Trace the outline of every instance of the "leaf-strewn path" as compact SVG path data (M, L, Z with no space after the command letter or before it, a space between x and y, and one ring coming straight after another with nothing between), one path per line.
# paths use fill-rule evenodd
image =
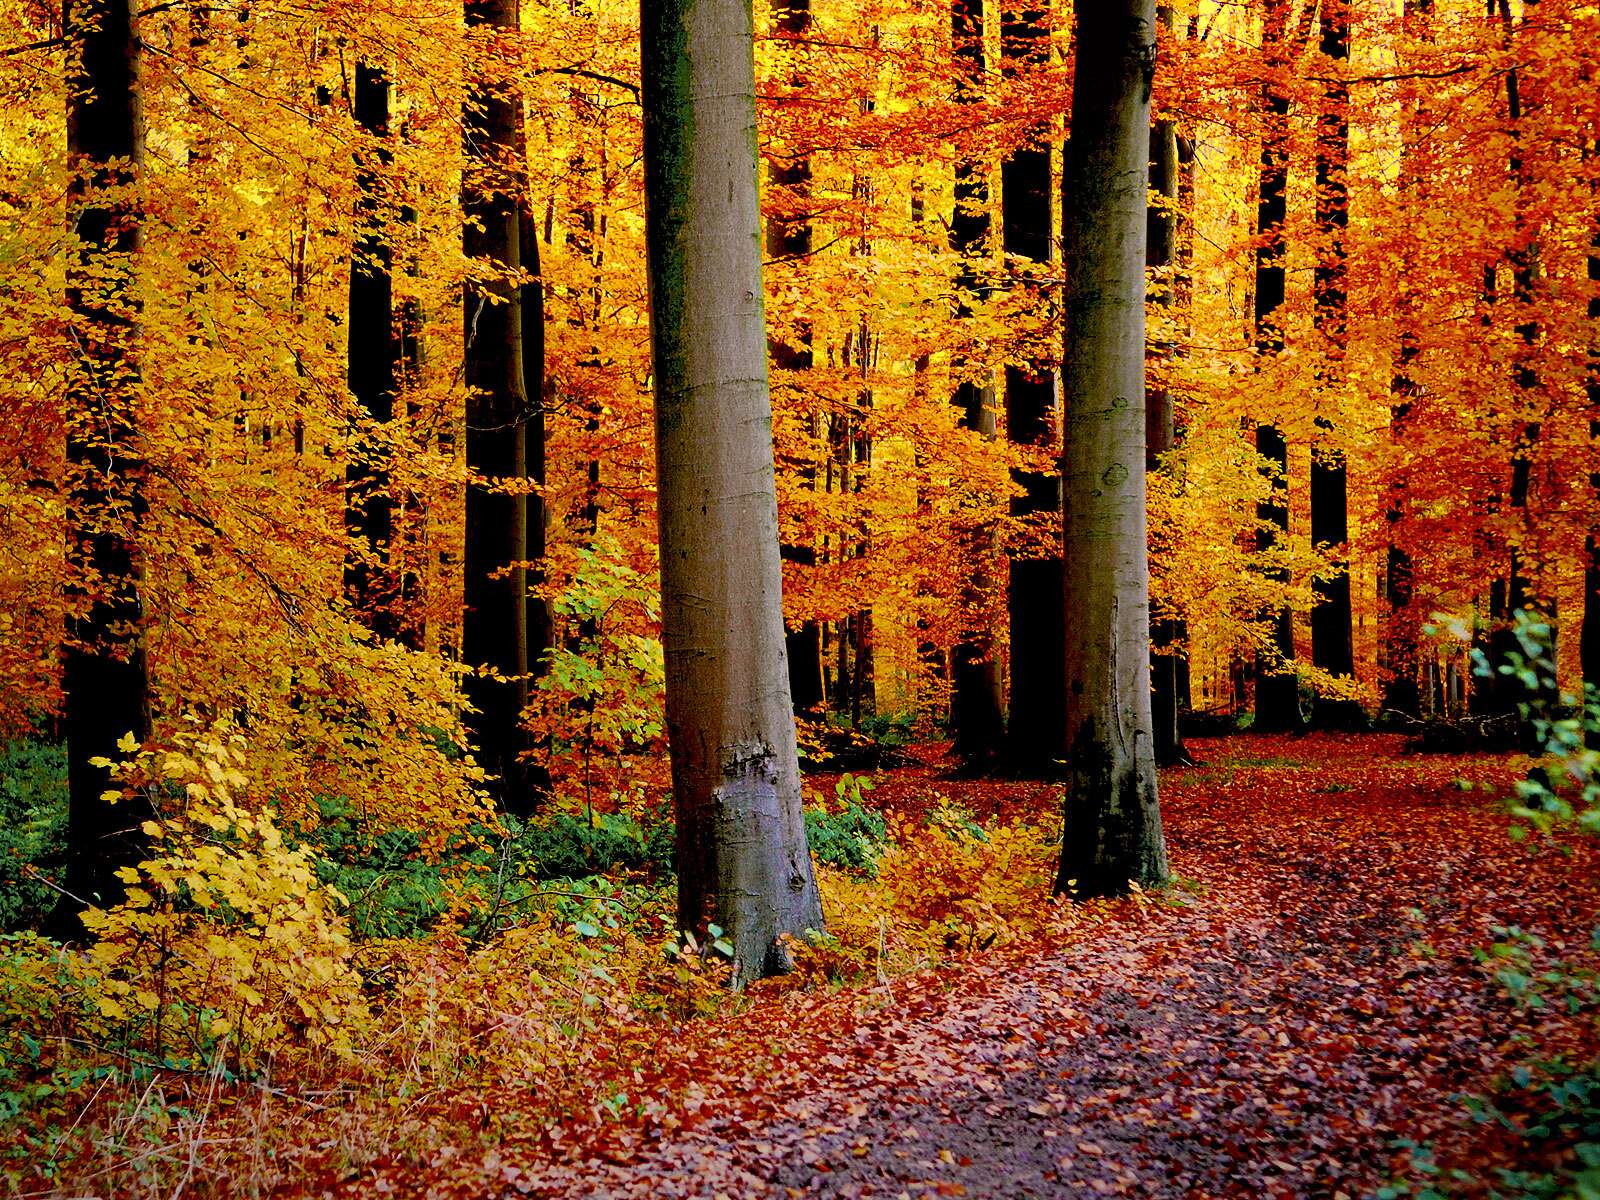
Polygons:
M856 992L776 1004L702 1030L634 1081L661 1105L645 1126L597 1124L569 1145L531 1145L460 1169L496 1180L490 1194L630 1196L1362 1196L1402 1163L1394 1139L1456 1136L1461 1110L1451 1097L1526 1055L1512 1040L1532 1019L1509 1002L1470 953L1504 923L1541 931L1556 952L1580 954L1596 916L1595 859L1506 839L1504 817L1452 780L1496 771L1490 760L1402 759L1394 740L1314 738L1290 744L1247 739L1201 747L1214 765L1167 778L1164 797L1176 870L1195 884L1185 906L1124 904L1102 924L1061 944L993 950L956 969Z

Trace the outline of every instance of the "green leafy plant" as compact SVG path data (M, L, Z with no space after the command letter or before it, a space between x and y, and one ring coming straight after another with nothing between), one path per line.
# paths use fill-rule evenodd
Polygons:
M871 780L846 773L835 785L835 800L832 806L810 805L804 811L807 840L814 858L821 863L868 875L875 875L877 860L887 840L887 825L882 814L865 807L862 801L863 793L872 789Z
M58 743L22 741L0 748L0 930L11 931L40 927L55 904L57 894L43 881L59 872L65 851L67 830L67 769L65 747Z

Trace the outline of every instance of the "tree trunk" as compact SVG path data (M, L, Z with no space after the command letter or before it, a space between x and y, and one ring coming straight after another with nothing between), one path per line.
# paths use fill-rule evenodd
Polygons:
M117 904L126 889L114 872L141 859L145 841L139 826L150 815L148 804L134 797L112 806L101 795L113 787L108 771L93 760L124 758L117 741L128 735L141 742L148 731L148 682L143 648L138 527L144 508L144 467L137 442L139 303L136 291L142 216L138 200L112 190L137 187L144 158L137 17L129 0L66 0L61 16L68 57L66 131L69 171L69 220L80 244L67 266L66 295L71 350L66 385L67 538L68 617L62 653L69 787L67 898L57 911L53 931L64 937L83 933L75 917L86 904Z
M1389 609L1385 639L1387 678L1384 689L1383 709L1416 719L1423 712L1420 683L1419 622L1413 610L1414 584L1412 559L1400 540L1408 513L1408 490L1405 473L1397 469L1390 485L1386 518L1391 530L1385 565L1385 596ZM1414 261L1402 263L1397 309L1401 326L1391 404L1390 436L1398 454L1404 454L1409 416L1418 390L1410 372L1420 353L1420 336L1416 326L1419 304ZM1413 135L1402 141L1399 180L1401 194L1416 208L1429 202L1423 184L1432 174L1419 159L1428 141ZM1433 36L1433 0L1406 0L1402 17L1406 37L1431 43ZM1427 106L1423 99L1428 93L1426 83L1418 89L1418 100L1406 114L1405 127L1415 130L1426 129Z
M524 203L523 140L520 100L503 80L475 80L464 109L463 252L497 278L467 284L464 297L464 374L469 391L466 438L468 481L465 512L463 656L475 673L467 677L467 696L476 710L468 722L479 761L495 780L498 800L506 811L526 815L536 804L535 781L523 757L531 747L521 721L531 679L547 647L532 640L538 622L529 593L530 518L543 519L523 490L528 480L543 477L542 397L529 391L528 381L542 379L542 365L527 362L530 351L542 357L542 340L525 337L526 290L503 276L523 270L522 208ZM466 0L465 17L468 28L515 36L519 26L518 0Z
M398 346L394 333L392 293L392 249L387 232L382 167L388 163L389 81L381 68L357 62L352 114L368 139L358 154L356 233L351 262L348 337L348 385L369 423L356 437L347 466L345 520L351 540L344 569L345 592L355 614L379 639L394 639L398 630L399 583L389 563L394 526L394 506L390 491L389 443L382 428L392 421L397 380Z
M1580 636L1580 662L1585 691L1600 690L1600 532L1591 532L1587 540L1586 551L1584 603ZM1597 352L1589 364L1586 387L1590 413L1591 457L1600 434L1600 214L1597 214L1587 257L1587 277L1593 290L1586 309ZM1600 470L1591 469L1589 485L1600 507ZM1593 153L1600 158L1600 140L1596 140ZM1597 739L1596 730L1587 735L1592 745Z
M1154 0L1108 0L1077 9L1074 84L1064 203L1065 322L1063 479L1068 771L1064 841L1056 891L1081 896L1116 894L1130 886L1162 886L1170 877L1157 797L1150 696L1148 573L1144 459L1145 257L1150 91L1155 62Z
M1009 565L1008 605L1010 618L1008 765L1028 778L1058 776L1064 754L1065 709L1061 615L1062 603L1061 559L1053 552L1042 558L1013 558ZM1052 150L1047 142L1021 148L1002 164L1002 217L1005 252L1040 264L1054 259L1054 219L1052 197ZM1007 435L1013 443L1054 448L1057 442L1057 384L1054 366L1047 361L1006 367L1005 395ZM1002 20L1002 67L1008 73L1048 62L1050 44L1046 12L1037 8L1007 13ZM1019 517L1060 512L1059 474L1017 470L1013 479L1024 490L1010 502L1012 514Z
M786 968L782 937L822 926L822 911L804 833L799 772L785 649L760 256L752 15L748 0L662 0L642 7L647 258L651 297L668 731L672 755L680 928L701 933L716 922L733 945L738 983Z
M1004 692L999 660L989 634L980 632L952 649L952 723L954 727L954 753L968 765L980 769L991 766L1000 756L1005 737ZM980 290L980 280L973 261L987 241L990 230L988 178L984 163L966 160L955 164L954 207L951 222L951 246L964 260L957 281L956 320L971 315L958 294ZM953 52L964 68L957 85L957 101L974 102L982 96L985 65L983 0L953 0L951 8ZM995 438L997 427L993 381L960 383L953 400L962 413L961 423L987 440ZM986 527L974 531L972 579L966 597L969 607L980 606L994 586L987 564L993 541L993 530Z
M1280 81L1272 80L1263 85L1263 133L1260 159L1254 306L1257 351L1266 356L1283 349L1283 334L1275 318L1286 297L1284 226L1287 209L1289 98ZM1273 617L1274 654L1258 655L1255 728L1262 731L1286 731L1300 728L1298 678L1292 666L1294 652L1292 612L1284 606ZM1263 524L1257 548L1266 553L1287 539L1289 516L1287 485L1287 445L1281 428L1264 422L1257 427L1257 452L1276 469L1270 499L1258 505L1258 518ZM1286 55L1287 0L1264 0L1263 56L1269 65L1280 65ZM1266 568L1265 577L1282 582L1287 579L1282 569Z
M1477 698L1485 712L1516 713L1521 703L1537 698L1549 706L1558 703L1554 672L1540 675L1535 689L1526 688L1518 675L1498 671L1518 648L1512 627L1517 610L1537 611L1551 626L1551 658L1553 662L1557 627L1553 598L1543 593L1546 569L1536 506L1531 504L1535 453L1541 433L1540 405L1547 403L1535 363L1540 330L1533 308L1540 256L1538 229L1529 225L1526 197L1532 183L1526 159L1532 149L1523 142L1523 124L1536 67L1530 62L1527 77L1518 65L1508 67L1504 79L1506 110L1510 136L1509 173L1515 196L1514 236L1505 256L1511 268L1516 325L1522 348L1515 357L1512 373L1514 421L1520 424L1512 443L1509 504L1517 519L1512 533L1507 576L1491 586L1491 614L1494 624L1488 640L1488 655L1493 675ZM1505 49L1514 47L1515 31L1509 0L1496 0L1490 13L1500 21ZM1539 749L1539 739L1531 723L1524 723L1522 739L1529 752ZM1535 19L1538 0L1525 0L1522 23Z
M786 653L789 667L791 695L797 714L822 707L826 700L821 649L821 625L816 619L806 619L793 629L786 629ZM810 219L782 220L775 217L766 222L766 254L772 259L799 259L812 252L813 228ZM788 371L809 370L813 364L812 330L808 319L786 339L780 336L771 337L769 349L775 366ZM790 38L803 39L811 29L811 0L770 0L774 30ZM803 194L808 193L812 173L809 157L797 156L770 164L770 183ZM783 559L806 569L816 565L815 547L784 544L780 549ZM786 83L797 92L803 92L808 83L803 73L798 73ZM814 490L816 474L814 466L805 469L806 482Z
M1179 149L1175 123L1168 117L1154 123L1150 135L1151 189L1165 202L1148 208L1146 265L1158 273L1151 300L1169 312L1176 304L1177 209L1180 186ZM1171 649L1181 638L1180 621L1169 613L1151 621L1152 717L1156 764L1166 766L1191 762L1179 729L1179 698L1182 654ZM1175 448L1176 432L1173 396L1169 386L1146 388L1145 467L1148 472L1160 469L1160 456ZM1159 24L1173 34L1177 21L1172 7L1158 7ZM1157 358L1170 362L1177 352L1174 342L1164 341L1154 348Z
M1349 85L1339 74L1349 63L1350 13L1347 0L1320 0L1320 48L1329 65L1317 127L1315 174L1315 216L1321 244L1314 273L1314 324L1324 338L1325 385L1336 389L1341 385L1348 342L1347 255L1344 238L1348 225ZM1335 559L1334 573L1313 581L1317 599L1311 614L1312 664L1339 678L1354 675L1351 585L1348 562L1348 474L1344 453L1335 446L1317 445L1313 449L1310 471L1310 519L1312 544ZM1354 701L1328 699L1317 702L1316 721L1324 727L1350 728L1364 725L1364 713ZM1337 427L1332 419L1320 414L1315 421L1320 429L1331 432Z

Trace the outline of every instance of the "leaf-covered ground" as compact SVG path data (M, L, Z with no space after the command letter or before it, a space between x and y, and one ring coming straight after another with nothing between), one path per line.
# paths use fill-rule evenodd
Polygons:
M1461 790L1456 780L1508 780L1503 760L1402 757L1394 739L1318 737L1299 740L1237 739L1194 747L1207 765L1165 777L1163 799L1178 886L1170 897L1105 906L1050 941L974 954L948 969L827 994L778 994L736 1017L700 1023L623 1078L617 1111L554 1126L518 1125L514 1096L485 1098L503 1135L489 1152L449 1144L424 1163L397 1161L312 1185L313 1192L529 1196L1364 1196L1407 1166L1397 1138L1439 1143L1446 1157L1485 1170L1511 1151L1465 1122L1459 1098L1529 1056L1531 1046L1580 1048L1592 1022L1519 1007L1473 953L1511 924L1542 936L1549 956L1583 957L1600 904L1594 855L1507 837L1507 821L1479 789ZM938 789L978 811L1053 804L1050 788L937 780L931 767L888 777L874 799L892 805Z

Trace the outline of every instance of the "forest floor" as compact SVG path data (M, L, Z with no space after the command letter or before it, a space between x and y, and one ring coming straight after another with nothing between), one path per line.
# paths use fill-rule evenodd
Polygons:
M1107 905L1090 932L968 955L936 971L816 995L789 994L729 1018L707 1021L633 1075L637 1094L657 1098L650 1115L564 1129L560 1143L531 1131L509 1136L486 1156L439 1154L424 1185L415 1165L364 1172L344 1194L672 1197L908 1196L1364 1196L1408 1168L1401 1138L1440 1146L1442 1158L1485 1172L1521 1146L1466 1118L1460 1101L1530 1056L1532 1046L1591 1052L1592 1019L1518 1005L1475 954L1515 926L1544 940L1535 957L1582 958L1600 907L1595 855L1535 839L1512 841L1499 807L1458 780L1506 780L1504 760L1402 756L1397 738L1314 736L1297 740L1240 738L1194 745L1202 766L1165 775L1162 796L1177 885L1169 895ZM931 766L888 773L873 799L904 803L934 788L980 813L1056 803L1051 787L942 779Z

